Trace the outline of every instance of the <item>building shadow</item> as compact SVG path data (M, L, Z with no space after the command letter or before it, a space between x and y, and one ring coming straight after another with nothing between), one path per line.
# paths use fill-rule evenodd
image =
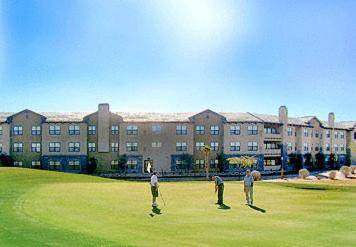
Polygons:
M152 217L156 216L157 215L161 215L162 213L160 208L156 207L152 207L152 211L149 215Z
M248 205L249 207L257 211L264 213L266 213L266 210L262 208L260 208L254 205Z
M231 209L231 207L227 205L223 204L219 205L218 209L227 210Z

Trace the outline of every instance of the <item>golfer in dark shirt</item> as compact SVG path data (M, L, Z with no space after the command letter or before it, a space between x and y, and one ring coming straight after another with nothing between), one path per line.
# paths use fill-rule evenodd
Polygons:
M224 187L224 183L222 179L218 176L212 176L211 178L214 182L215 180L215 193L218 192L218 200L217 204L222 205L223 205L223 197Z

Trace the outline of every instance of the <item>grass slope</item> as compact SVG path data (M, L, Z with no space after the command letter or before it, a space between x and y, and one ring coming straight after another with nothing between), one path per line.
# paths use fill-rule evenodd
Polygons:
M173 182L161 184L161 189L167 204L160 215L150 216L150 192L148 184L143 182L122 182L88 176L15 168L0 168L0 246L153 246L307 246L355 246L356 240L355 230L356 220L356 187L318 184L314 185L283 183L255 183L255 201L257 206L264 209L265 213L255 210L244 205L242 185L240 182L225 182L225 202L232 208L228 210L219 209L214 205L215 199L212 182Z

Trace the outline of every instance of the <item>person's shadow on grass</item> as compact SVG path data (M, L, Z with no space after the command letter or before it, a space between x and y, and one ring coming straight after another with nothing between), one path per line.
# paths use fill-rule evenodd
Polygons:
M257 211L264 213L266 213L266 210L258 207L254 205L248 205L249 207Z
M162 213L160 208L156 207L152 207L152 213L148 214L152 217L153 217L157 215L161 215Z
M231 207L227 205L223 204L219 205L218 209L227 210L231 209Z

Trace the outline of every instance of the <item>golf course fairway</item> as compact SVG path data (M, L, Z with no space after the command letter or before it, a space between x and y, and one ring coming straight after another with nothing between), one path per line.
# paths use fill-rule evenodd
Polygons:
M243 186L241 182L225 182L225 203L231 209L220 209L214 203L216 199L213 182L162 182L160 188L167 206L163 207L162 198L157 199L161 209L161 214L152 214L150 189L147 182L139 182L119 181L88 176L19 168L0 168L0 246L216 246L356 246L356 186L342 186L335 184L319 184L256 182L254 189L256 208L250 208L244 204Z

